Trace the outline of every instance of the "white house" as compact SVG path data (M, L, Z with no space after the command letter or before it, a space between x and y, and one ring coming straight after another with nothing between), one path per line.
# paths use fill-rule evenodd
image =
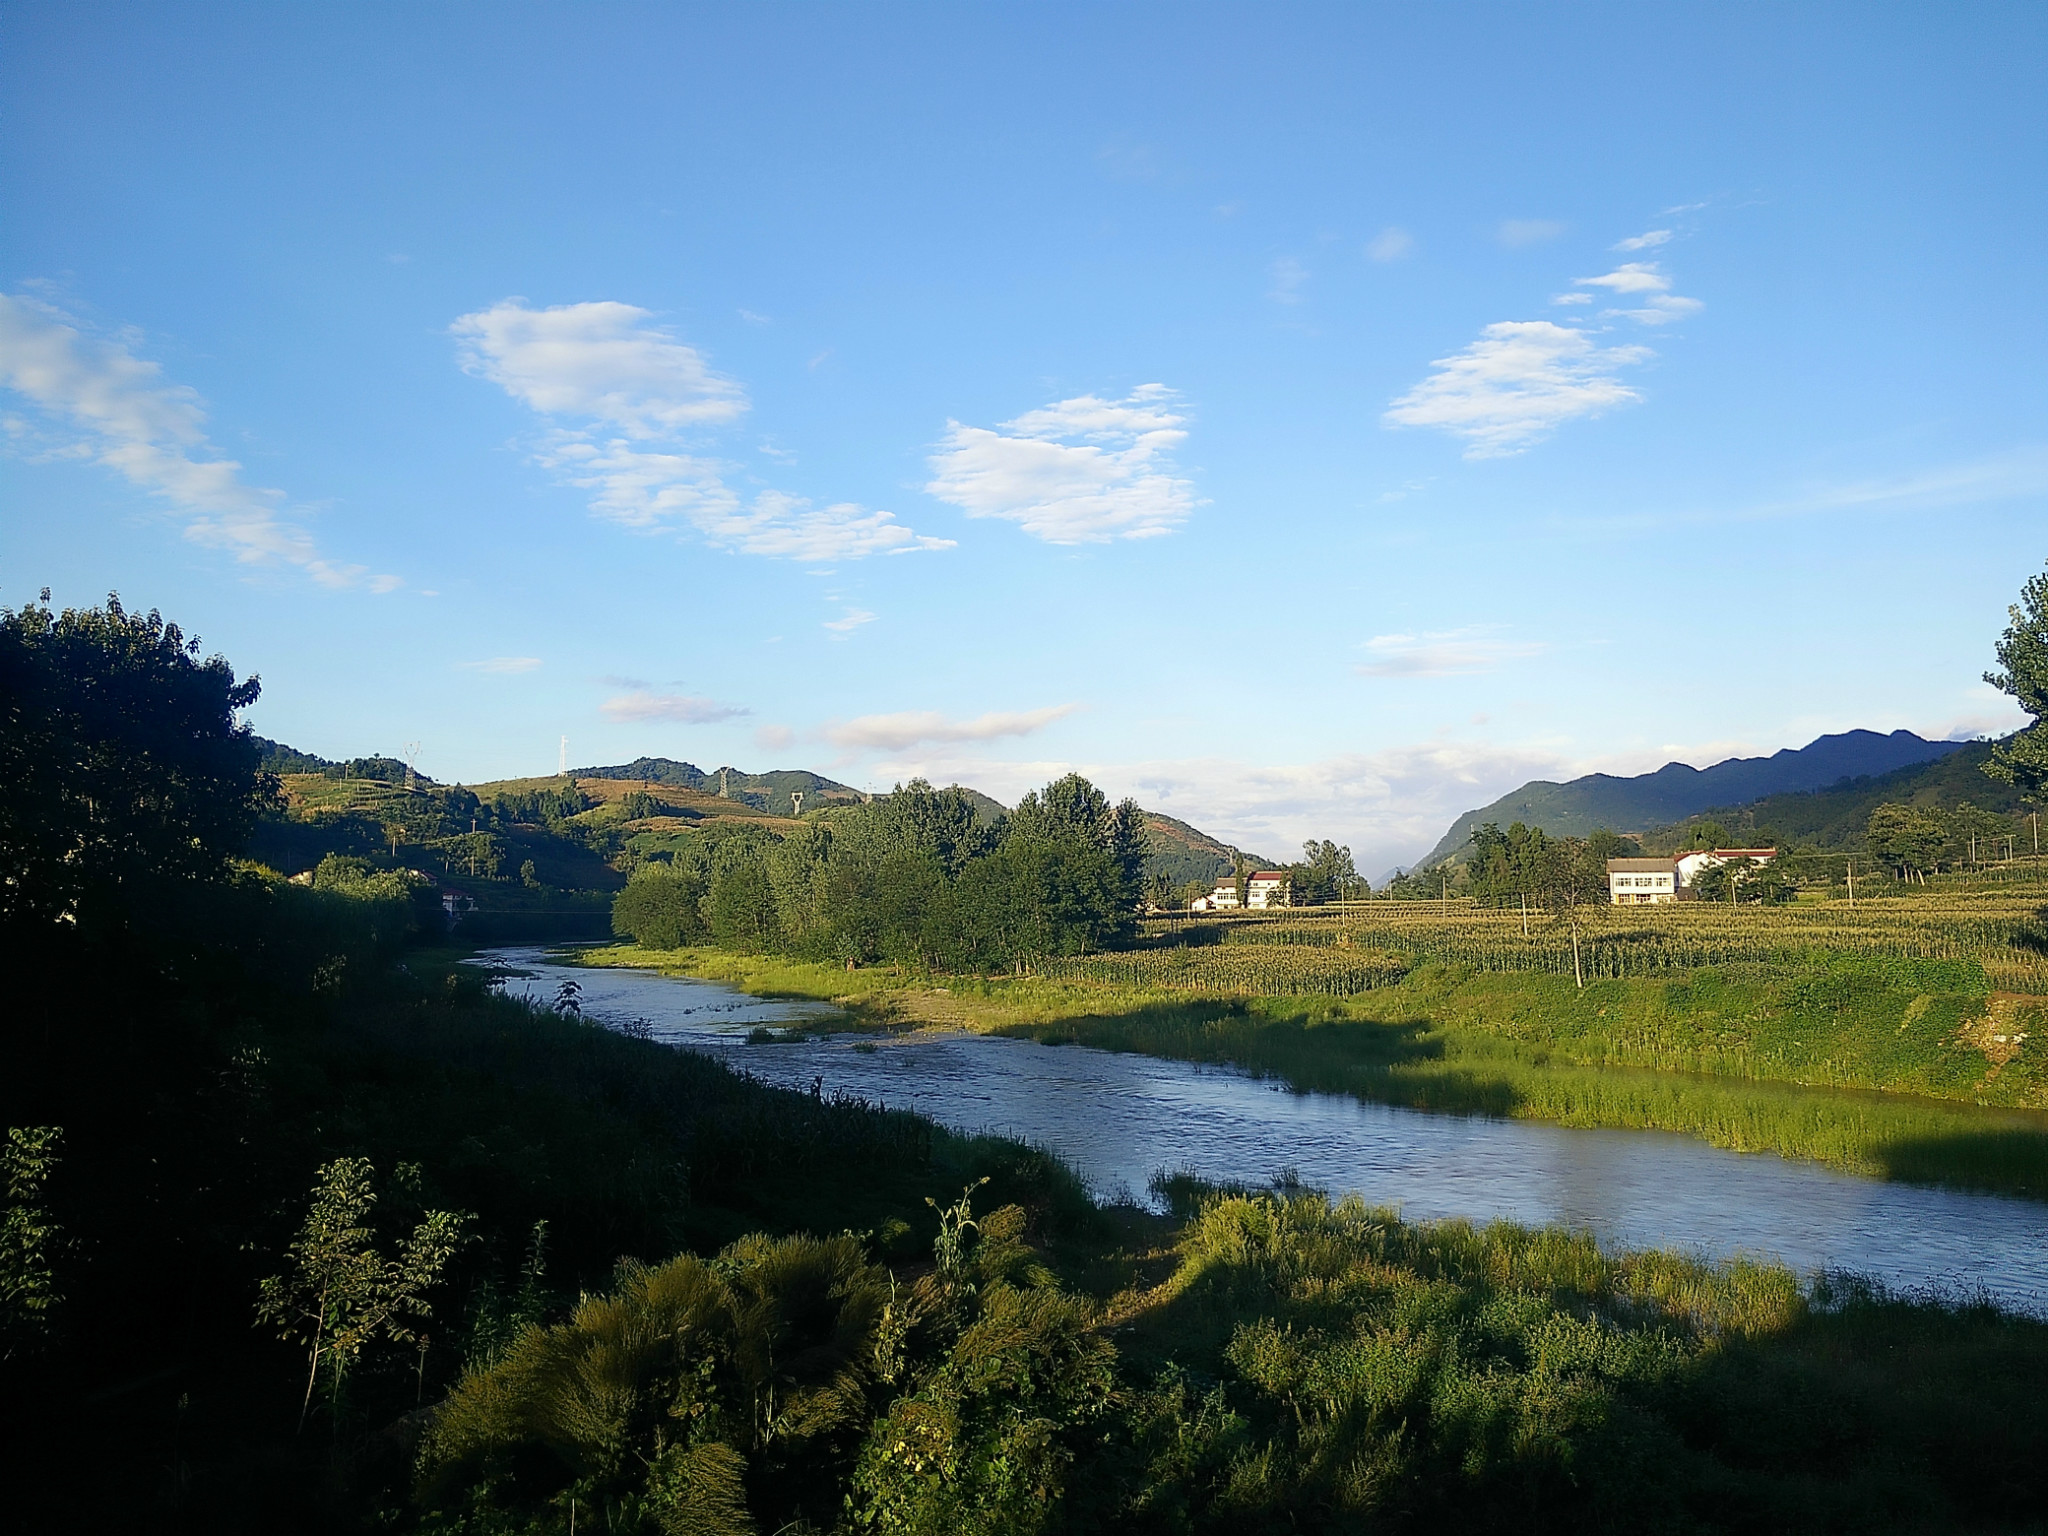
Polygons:
M1611 902L1616 905L1673 903L1678 899L1678 876L1675 861L1669 858L1614 858L1607 861Z
M1247 881L1246 898L1242 905L1245 910L1291 907L1291 878L1286 871L1259 871L1251 874ZM1220 878L1210 895L1195 898L1190 904L1190 910L1194 912L1240 910L1240 905L1235 876Z
M1733 849L1696 850L1679 856L1675 864L1680 899L1687 899L1690 893L1689 889L1695 877L1706 869L1741 860L1752 865L1762 865L1771 862L1776 856L1776 848L1745 848Z
M1290 876L1285 871L1260 871L1252 874L1247 883L1247 907L1253 910L1291 906Z

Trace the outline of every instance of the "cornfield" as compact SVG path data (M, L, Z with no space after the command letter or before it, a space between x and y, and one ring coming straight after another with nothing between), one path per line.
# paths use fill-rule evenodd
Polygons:
M1658 907L1582 907L1579 922L1579 962L1588 978L1644 977L1730 964L1796 965L1822 952L1910 962L1957 962L1979 965L1993 990L2048 996L2048 931L2043 925L2040 890L1939 891L1860 900L1853 910L1843 901L1772 908L1701 903ZM1177 936L1196 940L1192 945L1055 963L1045 974L1149 986L1257 994L1346 995L1390 984L1414 964L1428 959L1486 971L1573 973L1572 933L1565 923L1537 913L1523 913L1453 902L1375 902L1327 912L1301 911L1196 924L1156 924L1152 942L1171 946Z
M1142 988L1250 995L1303 995L1346 996L1398 983L1413 963L1404 955L1356 947L1285 947L1274 945L1214 945L1147 950L1049 961L1037 968L1039 974L1055 979L1090 981Z

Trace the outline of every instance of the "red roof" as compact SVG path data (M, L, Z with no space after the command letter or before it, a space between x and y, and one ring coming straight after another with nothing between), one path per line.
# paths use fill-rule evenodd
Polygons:
M1255 881L1284 881L1289 877L1285 871L1260 871L1252 874L1249 878Z

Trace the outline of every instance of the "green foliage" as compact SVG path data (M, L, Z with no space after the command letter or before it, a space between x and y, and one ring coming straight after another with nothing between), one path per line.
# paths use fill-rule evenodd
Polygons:
M48 1346L63 1298L55 1273L55 1261L64 1244L63 1232L46 1206L45 1185L59 1159L55 1151L63 1136L58 1127L8 1127L4 1144L0 1144L0 1185L4 1185L6 1204L0 1215L0 1361L38 1353Z
M259 695L258 680L239 681L223 657L200 658L200 642L157 614L131 615L113 595L102 608L52 613L45 603L0 612L0 926L46 932L59 923L89 933L110 932L141 920L174 889L222 881L275 785L258 772L259 748L234 717Z
M1350 849L1326 840L1312 840L1304 842L1302 862L1289 867L1291 896L1295 904L1316 905L1331 901L1360 899L1370 893L1367 883L1359 876Z
M324 1371L331 1404L364 1352L382 1342L428 1348L423 1326L434 1317L427 1295L464 1239L467 1217L446 1211L428 1211L388 1261L372 1246L373 1168L368 1158L341 1158L321 1167L303 1226L287 1252L291 1270L262 1281L256 1312L258 1322L275 1327L279 1336L306 1349L307 1371L301 1422Z
M2048 784L2048 729L2043 729L2043 717L2048 715L2048 571L2031 577L2022 590L2021 602L2009 607L2010 622L1996 646L1999 670L1984 674L1984 681L2012 696L2035 723L1994 747L1985 772L2030 793Z
M1047 957L1093 953L1127 940L1134 926L1147 847L1143 818L1131 801L1114 807L1084 779L1071 775L1026 798L1014 820L991 825L959 787L939 791L920 779L864 805L837 807L780 838L754 825L712 826L643 871L614 902L613 930L655 949L672 948L703 936L734 953L783 953L847 963L978 970L1020 969ZM695 888L696 921L683 909Z
M699 907L705 891L705 882L688 868L668 863L651 863L639 869L613 901L611 920L614 933L648 949L669 950L700 941L707 931Z
M526 1521L577 1498L610 1527L717 1532L754 1530L747 1512L749 1484L776 1529L790 1518L829 1517L848 1463L863 1431L893 1284L853 1237L743 1237L708 1262L686 1253L655 1267L626 1262L611 1294L583 1298L565 1324L525 1330L495 1363L466 1375L437 1415L420 1454L425 1497L443 1510L465 1507L473 1519L488 1508Z

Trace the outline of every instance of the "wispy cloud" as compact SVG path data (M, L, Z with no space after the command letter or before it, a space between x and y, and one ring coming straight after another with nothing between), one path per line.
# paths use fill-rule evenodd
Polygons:
M1191 483L1177 475L1171 452L1187 437L1171 389L1150 383L1118 401L1087 395L1057 402L1004 423L996 430L953 423L930 460L934 476L925 490L972 517L1001 518L1052 544L1070 544L1159 536L1177 529L1198 505Z
M1652 355L1643 346L1600 346L1586 331L1545 321L1494 323L1463 351L1432 363L1436 371L1390 405L1383 418L1394 425L1440 428L1468 441L1464 457L1476 459L1512 455L1544 439L1566 422L1636 401L1638 394L1620 381L1619 371Z
M951 720L938 711L913 711L865 716L826 727L825 739L846 751L903 751L919 745L979 742L1030 735L1074 712L1077 706L1071 703L1028 711L987 713L971 720Z
M1511 219L1500 222L1495 236L1502 245L1512 248L1520 248L1553 240L1563 233L1566 226L1561 221L1538 219Z
M1489 627L1469 627L1456 630L1375 636L1363 645L1371 659L1355 668L1361 675L1384 678L1433 678L1478 674L1494 671L1504 662L1540 654L1546 647L1539 643L1508 640Z
M1630 252L1652 248L1666 243L1673 238L1674 232L1669 229L1654 229L1618 242L1611 248L1618 251Z
M1701 301L1670 293L1671 279L1661 271L1659 263L1627 263L1606 274L1575 280L1577 289L1603 289L1616 296L1643 296L1639 307L1611 309L1603 312L1603 318L1622 316L1645 324L1661 325L1696 313L1704 307ZM1559 303L1583 301L1579 295L1566 295L1552 301Z
M1274 260L1269 269L1270 283L1268 297L1275 302L1287 305L1303 303L1309 272L1299 261L1288 256Z
M822 627L833 633L834 638L843 640L860 628L874 621L876 616L873 612L849 607L841 617L824 622Z
M713 724L751 715L752 711L744 707L722 704L706 697L635 690L602 702L601 711L611 721L622 723L646 723Z
M773 751L787 750L797 740L795 731L784 725L764 725L754 730L753 737L755 744L764 750Z
M543 664L540 658L530 657L502 656L482 660L459 663L458 669L489 674L512 675L527 673L539 669Z
M742 386L712 370L701 353L650 322L650 312L621 302L599 301L534 310L518 299L511 299L461 317L452 325L466 369L495 383L540 414L590 418L640 439L665 436L687 426L735 421L749 408Z
M465 369L498 385L552 423L533 451L535 461L591 495L591 509L607 519L644 531L686 523L713 546L743 553L815 562L952 547L954 541L920 536L885 512L845 501L824 505L774 489L744 495L727 482L738 467L705 451L693 436L739 421L749 407L744 389L638 307L609 300L536 310L516 299L460 317L452 326Z
M1382 417L1389 425L1434 427L1466 439L1466 458L1498 457L1518 453L1549 436L1562 424L1638 400L1637 392L1622 381L1621 372L1655 355L1644 345L1607 345L1598 338L1611 328L1578 315L1571 326L1547 321L1505 321L1486 326L1479 339L1455 355L1434 360L1434 372L1391 404ZM1656 262L1627 262L1605 273L1576 279L1571 290L1553 297L1554 306L1591 306L1597 293L1637 302L1601 311L1597 321L1623 319L1658 327L1701 311L1702 301L1672 293L1672 280ZM1621 244L1655 245L1670 232L1653 231Z
M370 575L363 566L338 564L323 557L309 531L280 515L285 493L246 484L240 462L220 457L205 432L206 413L195 390L165 381L159 364L136 356L126 341L90 335L67 315L31 297L0 294L0 383L40 407L55 433L20 423L12 435L19 446L46 439L51 457L93 460L185 514L187 537L230 552L242 563L293 565L323 586L388 592L403 584L395 575Z
M1369 259L1382 263L1390 263L1411 254L1416 244L1407 230L1389 225L1365 245L1365 252Z

